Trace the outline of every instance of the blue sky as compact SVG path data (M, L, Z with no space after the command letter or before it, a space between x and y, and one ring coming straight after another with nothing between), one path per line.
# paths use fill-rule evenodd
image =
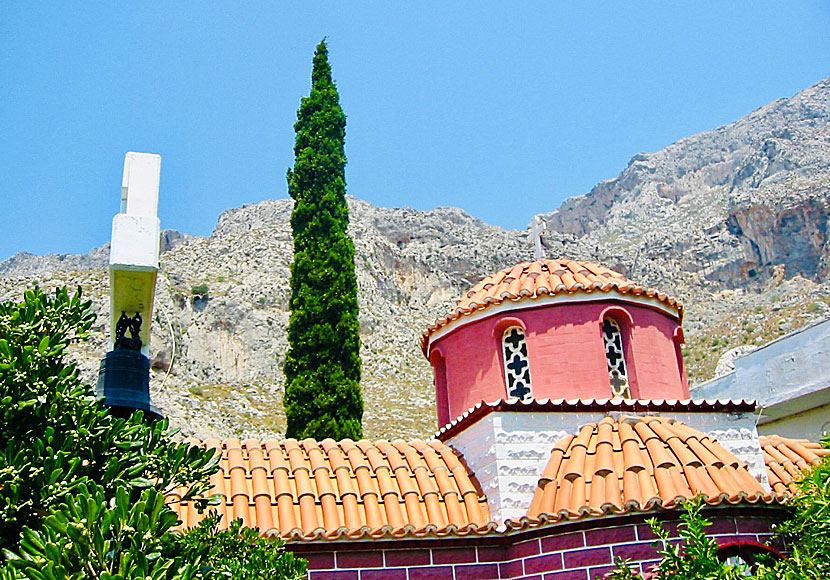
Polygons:
M523 229L535 213L552 211L568 196L584 193L599 181L614 177L636 153L657 150L685 136L725 124L776 98L789 96L830 75L830 2L597 2L589 4L544 2L410 3L283 2L255 3L207 2L59 3L6 0L0 3L0 191L5 211L0 238L0 261L17 252L85 252L109 239L111 218L118 209L123 158L127 150L159 153L163 156L160 209L162 227L208 236L222 210L286 195L285 171L293 162L293 125L300 99L309 92L312 53L319 39L327 35L333 70L347 117L348 193L377 205L427 209L441 205L458 206L488 222Z

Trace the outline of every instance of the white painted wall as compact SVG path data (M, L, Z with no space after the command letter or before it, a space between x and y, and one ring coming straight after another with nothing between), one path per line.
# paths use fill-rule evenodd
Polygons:
M793 438L805 438L815 442L830 434L830 405L823 406L799 413L788 415L778 420L759 425L759 434L764 435L778 435Z

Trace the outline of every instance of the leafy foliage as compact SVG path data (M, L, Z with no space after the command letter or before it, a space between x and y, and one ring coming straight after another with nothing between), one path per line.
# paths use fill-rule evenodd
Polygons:
M717 580L736 580L743 577L743 567L724 564L717 557L718 546L714 539L707 536L704 530L712 524L701 515L703 502L699 499L688 501L684 504L685 512L680 516L681 522L678 527L678 533L683 543L671 543L672 533L666 529L654 518L647 520L651 530L659 539L656 543L661 560L651 577L657 580L694 580L698 579ZM614 580L629 580L641 577L623 560L617 560L617 568L609 577Z
M0 535L0 580L123 580L128 579L183 580L212 578L200 564L201 558L185 549L190 534L169 534L179 518L165 503L165 496L173 490L184 499L204 506L208 500L195 498L207 490L207 478L218 466L212 451L172 441L166 420L147 425L139 411L127 419L114 418L93 398L91 389L80 381L75 365L66 360L69 342L85 337L94 320L89 303L81 300L80 290L71 298L64 287L51 298L36 288L25 292L23 303L0 302L0 443ZM273 576L264 573L285 560L284 570L303 565L275 545L266 560L240 560L236 563L253 574L271 578L293 578L297 575ZM237 523L235 529L248 541L257 531L241 531ZM245 557L244 549L234 553Z
M289 192L295 202L291 218L294 241L294 260L291 266L291 313L288 330L289 347L284 364L286 383L284 403L286 412L288 438L361 438L363 403L360 391L361 370L357 294L353 243L347 232L349 218L346 200L344 143L346 118L339 104L339 96L331 75L326 42L322 41L317 47L313 61L311 95L302 99L295 128L295 167L287 175Z
M678 531L683 543L674 545L669 542L670 533L662 528L655 519L648 520L652 530L659 538L661 560L652 577L660 580L679 579L683 580L702 579L724 580L742 578L761 580L818 580L830 577L830 459L825 458L823 462L813 468L799 483L800 492L791 500L792 515L776 528L776 532L787 540L792 550L790 557L782 560L760 559L752 569L744 565L731 565L718 560L716 542L705 535L705 528L711 524L701 515L701 501L688 502ZM640 578L627 561L617 560L617 567L608 578L615 580L632 580Z
M799 494L794 497L791 503L794 512L792 517L778 527L777 532L788 539L793 550L793 554L789 559L768 568L762 568L757 575L765 580L779 579L790 580L830 578L830 459L826 458L814 468L799 482Z
M19 555L9 552L9 566L26 577L35 580L71 580L83 578L99 578L103 580L119 580L127 578L151 578L155 580L187 580L196 577L198 560L188 561L182 553L170 558L162 558L161 549L165 534L177 521L177 515L165 505L163 495L153 487L144 489L135 503L131 502L129 489L124 485L117 485L115 496L110 498L101 486L80 484L53 513L46 517L40 531L24 528Z
M109 415L92 396L91 389L80 381L75 365L66 361L66 349L71 341L85 336L94 320L89 311L90 302L82 302L80 290L70 298L66 289L59 289L52 298L36 288L25 292L23 303L8 302L0 304L0 439L5 446L0 449L0 548L16 549L24 526L37 530L46 514L84 484L103 487L111 497L120 484L130 490L131 499L137 501L143 490L152 486L162 491L185 486L185 500L206 490L207 477L215 470L216 462L211 453L185 444L170 442L165 420L148 427L139 412L128 419L117 419Z
M219 530L219 517L212 512L197 527L187 534L176 536L172 552L184 554L186 560L200 560L202 577L206 580L230 578L237 580L289 580L303 578L307 567L307 562L281 550L279 540L271 540L260 537L255 529L243 527L241 520L235 520L226 530Z

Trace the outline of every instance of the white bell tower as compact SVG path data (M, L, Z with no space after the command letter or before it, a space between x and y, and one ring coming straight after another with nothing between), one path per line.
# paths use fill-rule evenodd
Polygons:
M128 415L139 408L149 416L160 416L150 403L149 390L149 346L160 245L160 221L157 215L160 177L161 157L155 154L128 152L125 158L122 183L120 212L113 217L109 264L110 280L110 303L111 349L101 364L97 391L100 398L118 415Z

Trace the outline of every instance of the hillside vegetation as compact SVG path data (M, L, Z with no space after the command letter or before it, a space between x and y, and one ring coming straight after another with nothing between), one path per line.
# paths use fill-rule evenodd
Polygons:
M791 98L780 99L727 126L681 140L661 151L636 155L618 177L598 184L590 193L570 199L547 217L549 227L543 240L548 255L594 260L685 300L686 363L693 384L712 377L720 357L738 347L756 346L825 316L830 300L827 221L830 216L830 80L824 80ZM272 200L225 211L207 239L165 231L152 340L152 398L176 426L197 437L282 436L284 425L281 405L292 243L289 222L292 200ZM364 432L367 437L428 437L436 428L430 368L418 349L418 337L427 324L448 310L463 292L483 276L534 255L526 232L506 230L483 222L454 207L421 212L406 208L380 208L350 197L350 233L355 241L363 367ZM0 299L21 295L23 288L36 282L45 288L81 285L99 313L108 310L107 247L101 247L87 255L39 256L20 254L0 264ZM107 316L99 316L92 340L75 353L84 372L91 378L108 347Z

